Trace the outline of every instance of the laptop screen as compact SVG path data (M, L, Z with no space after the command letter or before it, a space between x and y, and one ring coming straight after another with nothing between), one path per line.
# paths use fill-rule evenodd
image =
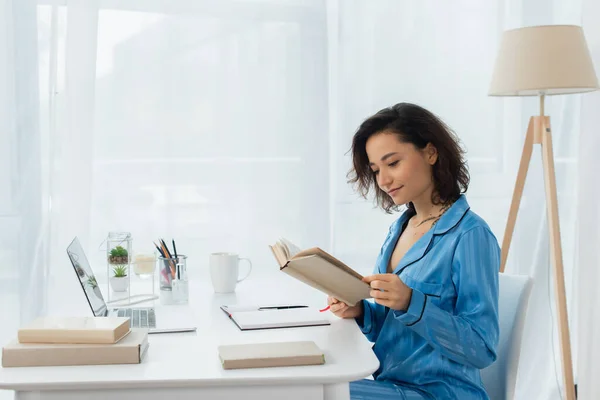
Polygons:
M85 254L77 237L76 236L66 250L68 254L77 277L80 283L94 316L107 316L107 308L98 284Z

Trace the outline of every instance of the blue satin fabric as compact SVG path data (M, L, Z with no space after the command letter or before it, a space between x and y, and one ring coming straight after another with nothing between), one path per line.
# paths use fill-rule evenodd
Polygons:
M403 387L425 393L435 399L488 399L480 378L480 370L495 361L499 333L498 310L498 277L500 261L500 250L497 240L484 220L471 211L463 194L429 231L412 246L394 270L401 280L414 290L407 312L392 310L371 301L363 301L365 313L357 322L368 339L374 343L373 349L380 362L380 367L373 376L377 382L393 383L401 391ZM374 273L386 273L389 260L405 223L410 216L406 211L392 224L377 261Z
M398 386L391 383L364 379L358 381L350 382L350 396L351 400L428 400L429 398L418 392L407 388Z

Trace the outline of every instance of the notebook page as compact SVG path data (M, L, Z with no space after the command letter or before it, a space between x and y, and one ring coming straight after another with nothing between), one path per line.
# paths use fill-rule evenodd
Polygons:
M320 313L318 309L314 308L305 308L301 309L268 310L258 311L232 312L231 317L242 330L251 329L262 329L306 326L325 325L329 325L330 322L326 314Z

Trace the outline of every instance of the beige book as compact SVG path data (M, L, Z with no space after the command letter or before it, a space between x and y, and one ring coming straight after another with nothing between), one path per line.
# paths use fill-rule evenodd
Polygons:
M299 341L295 342L284 342L239 344L218 346L218 352L224 369L260 368L267 367L302 366L307 365L320 365L325 363L325 358L323 353L315 343L311 341Z
M370 286L362 280L363 276L353 270L341 261L317 247L301 250L286 239L282 239L270 247L276 259L280 266L280 270L312 287L340 300L349 305L355 305L361 300L370 298Z
M2 367L60 366L89 365L124 364L136 364L140 363L148 348L148 331L144 329L132 329L129 334L114 344L63 344L19 343L17 339L2 348Z
M130 320L126 317L41 317L22 327L18 331L18 339L20 343L68 343L66 344L86 343L107 344L116 343L130 331Z

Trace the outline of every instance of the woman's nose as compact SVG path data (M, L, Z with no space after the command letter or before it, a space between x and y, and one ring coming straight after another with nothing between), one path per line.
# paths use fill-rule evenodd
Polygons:
M378 182L380 187L384 187L390 184L392 180L390 175L385 172L380 170L378 177L379 182Z

